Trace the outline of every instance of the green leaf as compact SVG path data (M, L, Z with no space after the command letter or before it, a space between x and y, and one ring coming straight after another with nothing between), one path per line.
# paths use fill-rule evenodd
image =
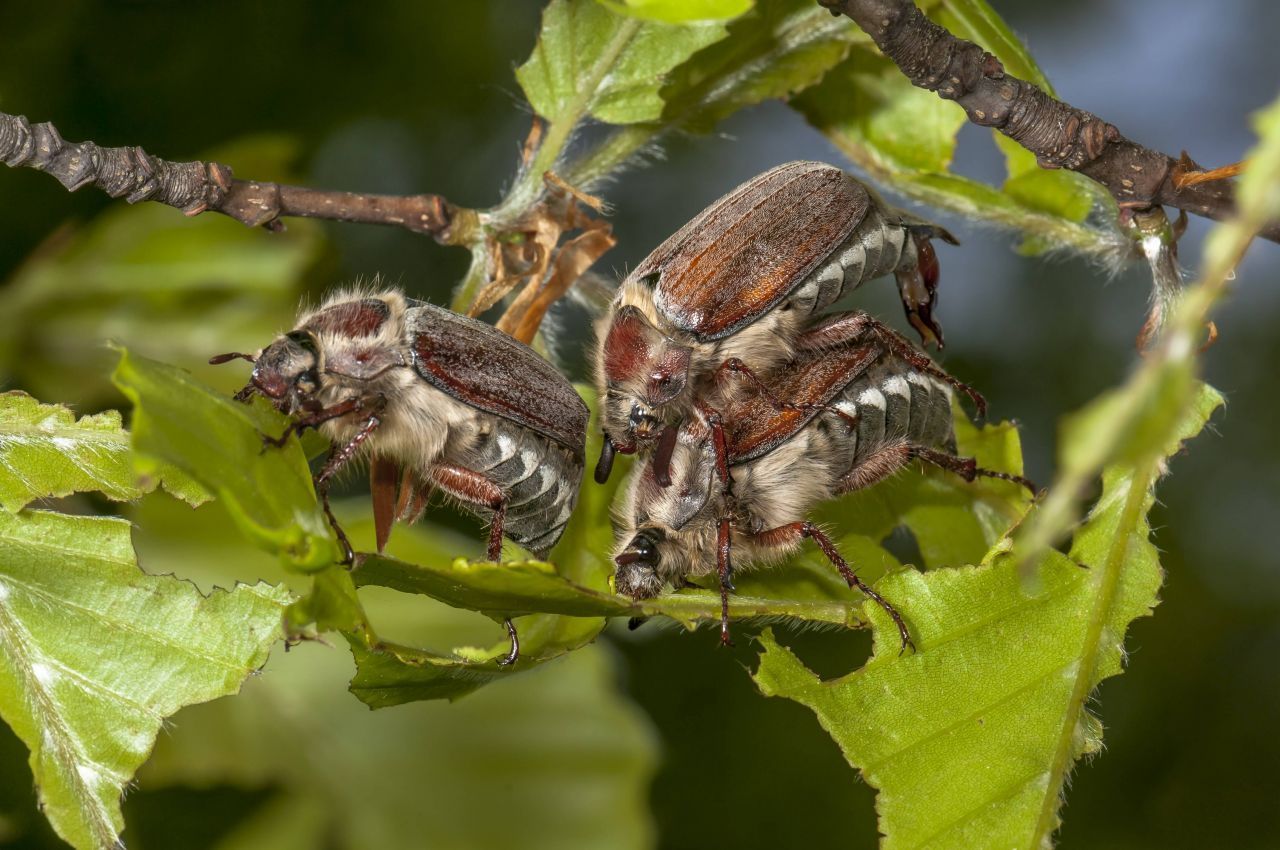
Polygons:
M211 213L192 219L159 204L113 205L82 226L57 232L6 284L6 319L10 332L0 336L0 372L34 395L89 407L111 406L118 402L107 378L114 358L104 344L110 339L143 354L193 366L204 381L227 381L230 367L208 366L209 356L231 350L253 351L278 332L282 319L295 313L302 277L320 255L323 232L315 222L290 218L286 233L268 233ZM294 157L295 145L278 137L257 137L211 151L207 157L229 164L238 175L289 182L286 163Z
M282 434L287 420L259 400L253 405L238 403L200 383L184 371L123 350L112 380L134 405L133 444L141 468L153 472L162 464L170 464L188 474L218 498L246 534L260 546L277 553L293 568L305 570L323 569L337 560L337 548L315 498L308 464L296 439L292 438L282 448L264 447L262 436Z
M1108 194L1094 182L1074 172L1040 170L1032 154L993 130L993 135L1008 161L1010 178L1000 190L949 172L958 132L968 119L958 105L912 85L896 66L869 46L854 51L816 86L803 93L793 103L814 126L830 138L842 152L878 180L911 199L977 219L1024 231L1023 251L1031 252L1064 246L1089 253L1113 253L1120 241L1116 233L1086 224L1087 217L1098 205L1114 208ZM977 42L998 57L1012 73L1046 86L1048 82L1017 39L983 0L943 0L931 12L931 16L958 36Z
M992 137L1005 158L1008 175L1003 191L1031 210L1037 210L1071 222L1083 222L1095 205L1104 207L1111 219L1115 214L1115 204L1109 193L1097 183L1071 170L1047 170L1040 167L1034 154L1000 132L992 129ZM1008 73L1035 84L1051 96L1055 94L1053 87L1021 41L985 0L941 0L936 15L937 21L958 36L978 44L998 58ZM1024 250L1035 247L1042 251L1056 246L1038 243L1024 243Z
M738 110L770 99L787 98L817 82L828 70L845 56L850 44L869 41L848 19L836 17L809 0L757 0L752 10L728 24L728 37L709 45L672 70L659 92L665 104L659 120L618 128L596 146L563 166L561 175L576 185L589 185L606 176L664 132L674 129L709 132L717 123Z
M851 44L869 41L853 23L805 0L758 0L754 9L730 25L728 38L703 50L677 69L661 93L668 102L663 119L693 131L708 132L722 119L740 109L768 100L789 97L813 84L846 55Z
M611 652L589 646L534 676L525 676L473 695L463 705L421 704L373 714L336 686L351 673L351 660L320 644L304 644L250 682L238 698L185 711L142 774L141 787L230 785L278 791L265 807L219 846L220 850L275 850L282 846L331 847L337 850L410 850L423 847L646 848L654 841L647 791L657 762L657 738L643 715L619 690ZM425 616L438 620L450 610L439 605L426 608ZM424 617L420 605L398 617Z
M412 564L391 558L370 555L362 558L352 574L357 587L371 585L387 587L404 592L424 594L456 607L484 612L500 619L535 612L551 613L582 617L616 616L628 613L632 607L622 598L608 595L577 585L558 574L552 564L534 561L500 563L472 562L464 558L456 558L452 562Z
M344 689L355 668L342 641L306 642L274 657L235 699L189 708L178 715L138 777L141 792L229 786L275 794L215 846L220 850L276 850L298 848L407 850L424 847L650 847L654 839L647 797L658 745L649 723L624 694L615 652L589 645L528 676L513 676L499 687L482 689L457 706L434 701L373 713ZM170 499L147 499L128 507L142 563L172 563L183 575L205 588L260 574L301 584L309 579L287 572L243 538L223 511L191 511ZM381 632L403 644L446 647L495 641L502 631L488 618L425 598L370 586L360 589L361 601ZM421 524L396 528L389 547L400 559L483 551L482 536ZM357 548L373 538L367 496L334 504ZM181 841L157 844L139 831L136 844L185 847Z
M270 646L281 636L280 619L287 592L265 584L202 596L194 586L169 577L148 576L138 569L130 541L130 524L124 520L25 511L15 514L0 511L0 714L32 751L31 764L45 812L60 835L77 848L115 848L122 824L118 799L149 752L165 719L183 706L236 692L245 678L264 663Z
M643 19L661 21L667 23L682 23L715 20L729 20L739 16L753 7L753 0L596 0L607 8L617 13Z
M195 506L209 498L199 485L171 467L163 468L158 476L140 481L131 464L129 438L115 410L76 419L74 413L64 406L42 404L22 391L12 391L0 395L0 503L8 512L16 512L34 500L65 496L75 492L98 491L116 501L132 501L151 491L161 479L169 492Z
M1158 463L1149 456L1138 466L1113 466L1104 474L1104 492L1088 521L1078 532L1069 558L1051 549L1043 554L1034 586L1028 587L1018 568L1019 557L1002 541L983 565L892 574L878 588L898 604L912 628L918 651L900 656L893 624L877 609L870 609L877 641L874 656L864 668L824 683L767 632L756 681L766 695L784 696L809 706L867 782L880 791L877 804L885 848L998 846L1045 847L1056 829L1063 781L1078 757L1101 748L1101 724L1085 707L1098 682L1121 671L1124 634L1133 619L1151 612L1162 577L1146 519ZM1177 437L1187 439L1199 431L1219 401L1212 389L1203 388L1197 406L1177 412Z
M656 120L661 115L664 103L658 92L666 74L697 50L726 36L726 29L718 22L670 24L618 14L591 0L554 0L544 9L541 34L532 56L515 73L533 109L553 124L571 125L588 116L608 123L625 124Z

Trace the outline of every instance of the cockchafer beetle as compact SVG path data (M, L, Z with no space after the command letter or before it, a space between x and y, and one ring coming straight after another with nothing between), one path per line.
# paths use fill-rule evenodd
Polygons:
M1034 490L1030 482L1019 476L978 468L973 459L956 456L951 401L953 388L969 389L932 364L900 337L893 346L886 342L894 333L863 313L833 319L846 323L843 345L833 348L803 350L766 385L757 383L720 412L723 423L718 429L698 414L681 426L670 454L670 485L664 486L656 474L656 459L634 471L616 522L621 546L615 557L617 592L639 599L657 595L666 584L678 587L691 577L718 574L722 600L721 639L728 643L728 602L734 567L775 563L809 537L850 584L869 596L889 614L898 628L904 649L911 644L906 624L894 607L858 578L827 535L808 518L818 502L873 485L918 459L954 472L969 482L980 476L1010 480Z
M691 412L695 398L712 407L732 403L732 381L722 381L724 363L734 361L744 370L763 375L790 359L818 314L843 294L871 279L893 272L909 319L925 341L942 346L942 332L933 317L939 266L930 241L933 236L955 243L947 231L888 206L873 191L836 167L814 162L791 162L753 178L711 205L658 247L625 279L598 329L597 367L602 401L603 449L594 475L600 483L608 478L615 452L629 453L657 439L661 459L677 439L672 429ZM659 463L659 480L668 477Z
M438 490L490 524L486 557L499 560L504 534L540 558L558 541L574 508L583 468L588 409L566 378L530 348L485 323L386 290L374 293L342 293L300 316L296 327L256 354L226 354L211 359L215 364L242 357L255 363L251 380L237 398L260 394L293 419L283 436L266 440L281 446L291 433L315 427L332 441L332 451L314 479L325 510L350 562L355 554L328 506L332 476L361 454L370 457L377 545L381 552L396 516L412 521L423 512L429 492ZM519 653L515 627L507 620L512 649L503 663L513 663Z

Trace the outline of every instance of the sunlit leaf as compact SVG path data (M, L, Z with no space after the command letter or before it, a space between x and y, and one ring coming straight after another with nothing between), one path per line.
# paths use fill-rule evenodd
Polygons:
M816 82L847 53L850 44L869 41L849 20L836 17L808 0L757 0L752 10L728 24L728 36L700 50L668 73L659 93L665 104L656 120L617 128L596 146L562 166L563 176L578 185L590 185L600 180L663 133L676 129L707 132L733 112L770 99L787 98Z
M65 496L75 492L96 491L119 502L133 500L152 490L161 479L168 491L195 505L209 498L197 484L171 467L162 469L159 476L140 481L131 463L129 436L123 427L118 413L110 411L77 419L72 411L63 406L43 404L19 390L0 395L0 506L13 513L36 499Z
M160 464L171 464L192 477L214 495L236 519L243 532L261 546L277 553L295 568L307 570L327 567L337 559L336 546L316 500L307 463L297 441L292 438L281 448L263 446L263 434L276 436L283 432L287 421L264 404L244 405L205 386L183 370L124 351L112 379L134 405L132 437L141 468L153 470Z
M529 60L515 73L533 109L553 123L575 123L587 115L615 125L656 120L661 114L664 102L658 93L666 74L697 50L727 35L723 24L716 22L670 24L618 14L591 0L554 0L544 9L541 34Z
M879 790L878 808L885 847L1041 847L1055 832L1063 782L1079 756L1101 747L1101 724L1085 707L1100 680L1121 672L1125 633L1132 619L1150 613L1163 577L1147 522L1157 464L1151 456L1138 467L1114 466L1104 476L1104 492L1088 521L1077 534L1069 558L1051 549L1044 554L1032 587L1023 580L1016 557L1002 542L983 565L896 573L880 583L879 590L897 601L912 630L918 651L900 656L893 623L876 609L869 609L876 635L875 657L863 668L833 681L822 681L767 632L756 681L766 695L786 696L809 706L868 783ZM1179 419L1178 436L1184 440L1198 432L1218 402L1217 394L1205 387L1202 402ZM1176 444L1156 447L1162 455L1176 448Z
M287 592L262 584L202 596L194 586L171 577L148 576L138 569L130 539L130 523L118 519L26 511L16 514L0 511L0 714L31 750L31 766L46 814L59 834L77 848L111 848L122 826L119 798L148 754L165 719L183 706L236 692L242 681L265 662L270 646L281 636L280 619Z
M661 94L668 102L663 118L684 128L704 132L735 111L771 99L786 98L815 83L846 54L851 44L869 40L853 23L805 0L758 0L753 10L729 25L729 38L702 50L675 70Z
M644 19L661 21L667 23L679 23L714 20L729 20L742 14L752 7L754 0L596 0L612 11Z
M277 793L217 845L218 850L271 850L319 847L395 850L440 847L649 847L653 837L647 794L658 745L646 719L623 694L612 651L589 645L551 665L478 692L455 705L439 702L371 712L345 690L355 668L341 638L279 650L237 698L188 709L177 716L139 777L142 794L172 787L232 786ZM205 588L259 573L303 583L306 578L284 573L272 559L243 540L226 514L206 508L195 513L169 499L147 499L130 508L143 563L170 563ZM367 587L359 592L379 631L406 645L451 647L495 640L502 629L481 615L449 607L426 597ZM416 559L430 548L455 555L484 545L456 531L424 524L395 530L390 545L399 557ZM372 539L372 523L357 520L369 510L366 498L336 505L358 549Z

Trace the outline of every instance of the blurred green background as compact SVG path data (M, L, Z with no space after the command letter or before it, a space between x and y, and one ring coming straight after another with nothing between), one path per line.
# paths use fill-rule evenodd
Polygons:
M651 626L632 632L614 628L596 648L451 705L411 705L370 714L344 691L350 665L344 649L312 645L274 659L242 696L179 713L125 805L130 847L507 847L875 846L873 799L805 708L757 696L741 667L752 659L749 641L722 652L713 637ZM526 0L356 5L299 2L194 4L68 1L56 7L0 0L0 110L55 122L66 139L137 145L172 160L217 154L243 176L291 179L319 187L400 193L439 192L464 206L492 205L509 179L529 119L511 72L533 47L540 4ZM1103 685L1096 706L1107 728L1105 754L1077 770L1064 812L1061 847L1280 847L1280 741L1271 725L1280 712L1280 572L1267 529L1280 513L1280 401L1273 372L1280 359L1280 250L1260 243L1239 270L1234 294L1217 318L1221 339L1205 358L1208 378L1228 396L1226 414L1174 464L1153 516L1168 578L1158 612L1131 630L1129 672ZM92 190L70 196L44 174L0 168L0 384L89 411L120 405L106 381L105 338L118 338L231 389L244 373L200 366L211 353L256 348L291 320L299 294L375 275L443 304L468 256L394 229L295 222L278 238L209 216L189 221L170 208L129 208ZM1049 4L1007 0L996 3L1064 97L1111 120L1135 140L1212 165L1237 160L1251 142L1246 115L1275 96L1280 9L1266 0ZM1020 259L1009 235L943 219L965 245L941 248L948 368L986 393L995 416L1019 419L1033 478L1051 479L1056 421L1125 375L1148 291L1138 269L1112 276L1068 257ZM661 158L622 173L606 190L619 243L597 270L619 275L689 216L746 177L791 158L841 159L785 105L768 104L733 117L716 136L668 138ZM211 584L260 577L283 580L270 560L236 544L216 509L195 513L155 496L133 510L143 567ZM0 847L59 846L35 810L25 751L0 727ZM390 592L376 599L379 620L404 639L495 640L492 623ZM804 633L788 638L821 673L834 675L856 666L867 651L866 636ZM1000 161L983 130L963 130L956 171L998 181ZM897 320L895 295L884 285L858 304ZM1194 220L1181 259L1194 267L1206 225ZM566 369L583 376L583 354L574 341L562 348ZM446 539L462 553L479 544L467 536Z

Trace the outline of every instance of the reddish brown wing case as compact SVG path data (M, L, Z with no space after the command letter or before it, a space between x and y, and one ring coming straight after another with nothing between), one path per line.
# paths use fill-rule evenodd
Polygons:
M778 303L845 240L866 215L872 201L864 187L840 169L817 162L791 162L759 175L711 205L658 247L632 273L633 280L658 275L655 292L657 307L674 326L703 341L720 339L755 321Z
M428 383L466 404L525 426L571 449L579 459L583 459L589 410L565 377L534 351L488 324L426 303L413 306L407 320L408 342L415 369Z
M850 383L858 378L884 353L884 349L873 344L858 344L804 355L787 366L769 385L772 400L757 390L724 412L724 420L728 423L726 436L729 463L736 464L760 457L790 439L806 425ZM779 411L773 401L799 405L801 409L787 408Z

